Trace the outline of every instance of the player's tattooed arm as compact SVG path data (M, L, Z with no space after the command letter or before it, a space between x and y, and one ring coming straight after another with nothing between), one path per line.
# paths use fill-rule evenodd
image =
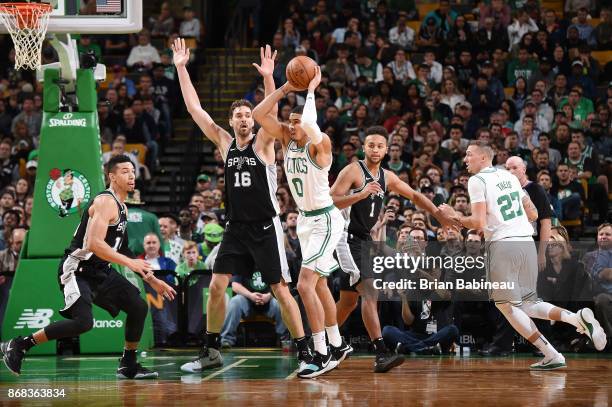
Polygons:
M172 45L174 63L176 67L180 86L184 101L188 111L205 135L219 147L224 158L228 148L232 141L231 135L221 127L217 125L209 114L202 108L198 94L191 81L186 66L189 59L189 49L185 45L185 41L181 38L177 38Z
M532 222L536 221L538 217L538 213L537 209L529 197L527 195L522 198L522 203L529 221Z
M340 172L336 181L331 188L330 193L334 202L334 205L339 209L343 209L352 205L361 200L365 199L371 195L376 195L383 192L381 186L376 182L371 182L364 186L362 190L359 193L349 194L350 190L361 187L363 183L363 176L362 176L357 163L351 163Z

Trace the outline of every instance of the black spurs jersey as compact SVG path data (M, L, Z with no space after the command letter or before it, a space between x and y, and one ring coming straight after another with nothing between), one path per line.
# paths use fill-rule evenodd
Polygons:
M64 253L79 260L79 266L98 268L109 267L110 263L98 257L92 252L85 249L86 232L90 219L88 211L95 198L94 198L83 213L82 217L68 249ZM124 205L123 206L111 190L104 190L95 196L105 195L109 195L113 197L119 210L119 217L116 223L109 225L106 233L105 242L116 251L119 251L126 238L127 220L127 211Z
M254 150L255 141L257 136L255 135L247 145L241 148L238 147L235 138L228 149L225 165L226 211L228 220L240 222L257 222L269 220L278 215L279 211L276 195L277 186L276 173L276 164L266 165L259 157Z
M359 193L369 182L378 182L383 190L383 194L371 195L367 198L359 201L347 208L349 215L344 215L349 219L348 230L349 234L361 239L370 240L370 232L376 223L382 208L384 200L384 192L386 192L386 187L383 167L379 168L378 178L374 178L363 161L359 160L358 163L365 181L361 188L350 191L353 193Z

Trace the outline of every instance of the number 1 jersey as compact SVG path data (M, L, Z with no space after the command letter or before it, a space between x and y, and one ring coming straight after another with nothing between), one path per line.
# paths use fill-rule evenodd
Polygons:
M242 222L258 222L270 220L278 215L279 208L276 196L277 185L276 170L276 164L266 165L253 149L257 135L255 135L248 144L240 148L234 139L229 147L225 162L226 216L229 221Z
M528 219L522 204L522 200L526 195L517 178L508 171L492 167L488 167L471 177L468 182L468 189L471 203L486 202L486 225L484 231L486 241L494 241L514 237L531 237L534 229Z

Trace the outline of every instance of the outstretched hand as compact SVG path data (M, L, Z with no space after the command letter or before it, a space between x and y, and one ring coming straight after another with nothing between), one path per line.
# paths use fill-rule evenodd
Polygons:
M317 65L315 68L315 75L311 81L310 82L308 88L308 92L310 93L314 92L319 85L321 81L321 70L320 66Z
M184 39L179 37L174 42L171 47L173 51L173 61L176 67L182 67L186 66L187 62L188 62L190 57L190 53L189 48L186 47Z
M260 54L261 60L260 65L254 63L252 64L258 71L262 77L271 76L274 70L274 61L277 55L277 51L272 52L270 45L266 44L265 48L260 46Z

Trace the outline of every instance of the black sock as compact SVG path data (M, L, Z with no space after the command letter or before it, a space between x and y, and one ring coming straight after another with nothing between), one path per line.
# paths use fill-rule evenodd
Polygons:
M298 352L307 352L309 351L308 346L308 337L304 336L303 337L294 339L294 342L297 348Z
M207 343L206 344L208 348L219 349L220 347L220 334L218 333L212 333L207 331L206 334Z
M22 345L27 352L29 350L36 345L36 342L33 336L34 335L30 335L21 339L20 343L21 347Z
M136 362L136 354L137 350L132 350L124 349L123 355L122 357L122 361L126 362L126 364L135 364Z
M378 338L372 341L376 355L377 354L379 354L388 352L388 349L385 344L383 338Z

